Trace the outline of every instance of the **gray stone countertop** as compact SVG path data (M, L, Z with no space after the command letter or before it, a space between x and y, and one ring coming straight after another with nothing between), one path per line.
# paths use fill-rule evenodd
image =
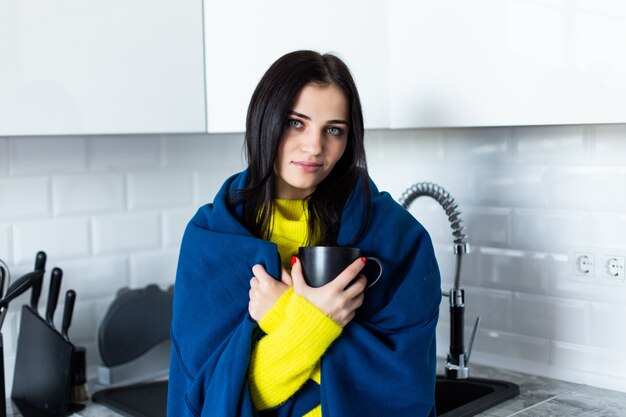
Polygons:
M479 414L475 417L555 417L559 416L576 417L626 417L626 393L592 387L587 385L568 382L481 365L474 364L470 366L472 377L487 378L511 382L517 384L520 388L520 395ZM121 417L121 415L99 404L88 403L86 408L82 411L73 415L73 417ZM9 406L8 416L19 417L19 412L11 413L13 407ZM443 374L443 361L439 360L438 374Z
M483 412L476 417L550 417L554 416L581 417L626 417L626 393L604 389L517 372L473 364L470 368L472 376L477 377L501 380L517 384L520 389L520 395ZM442 360L438 373L442 375L443 363Z

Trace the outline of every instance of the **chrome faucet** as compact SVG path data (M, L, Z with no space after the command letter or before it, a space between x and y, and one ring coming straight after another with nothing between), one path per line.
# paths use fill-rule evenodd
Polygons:
M445 376L450 379L467 379L469 375L469 361L475 335L481 318L477 317L474 325L467 352L464 346L464 320L465 302L464 291L460 286L460 276L462 256L469 254L470 250L462 220L458 206L448 192L437 184L426 182L421 182L413 185L404 192L400 199L400 203L406 210L417 197L428 196L436 200L443 208L450 222L454 239L453 251L456 256L456 263L454 285L450 292L443 292L443 295L449 297L450 311L450 345L445 368Z

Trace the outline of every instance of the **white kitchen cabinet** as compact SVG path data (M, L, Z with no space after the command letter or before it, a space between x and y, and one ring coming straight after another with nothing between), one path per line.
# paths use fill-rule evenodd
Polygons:
M231 1L205 0L205 42L207 97L207 123L209 132L237 132L245 130L245 119L250 98L259 80L272 63L285 53L300 49L311 49L320 52L333 52L345 60L351 70L358 88L362 102L366 126L371 128L388 127L387 23L387 2L383 0L364 1L354 0L305 2L300 0Z
M389 0L389 27L390 127L395 128L613 123L626 123L626 55L623 51L626 41L626 2L603 0L566 1L562 0Z
M0 5L0 135L153 133L158 132L202 132L206 130L203 55L202 0L54 0L1 0Z

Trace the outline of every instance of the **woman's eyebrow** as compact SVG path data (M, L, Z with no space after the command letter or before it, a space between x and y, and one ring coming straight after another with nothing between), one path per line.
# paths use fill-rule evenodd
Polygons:
M332 119L334 120L329 120L325 123L336 124L342 124L349 125L349 124L346 120L340 119ZM299 117L310 121L311 119L309 116L296 112L292 110L290 113L290 115L298 116Z

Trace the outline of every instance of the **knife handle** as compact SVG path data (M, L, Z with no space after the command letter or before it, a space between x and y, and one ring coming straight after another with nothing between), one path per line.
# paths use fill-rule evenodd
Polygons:
M62 336L69 342L68 332L72 319L75 301L76 297L76 292L71 289L66 292L64 310L62 324Z
M40 251L36 254L35 266L35 270L41 270L45 269L47 258L46 252Z
M38 306L38 302L40 297L43 281L43 275L39 278L34 281L31 294L31 299L30 303L31 307L34 312L37 312Z
M60 268L55 267L51 273L50 285L46 311L46 320L50 326L54 327L53 322L54 313L58 302L58 298L60 290L63 272Z
M34 281L42 278L43 272L41 271L35 271L28 273L11 283L8 287L4 296L0 302L0 307L7 307L12 300L31 288Z
M33 283L31 295L31 299L30 304L33 311L37 312L38 304L41 292L43 281L43 276ZM46 253L42 251L39 251L36 256L35 265L35 271L45 271L45 268L47 257Z
M6 272L4 267L1 263L0 266L0 297L3 297L4 295L4 288L5 278Z

